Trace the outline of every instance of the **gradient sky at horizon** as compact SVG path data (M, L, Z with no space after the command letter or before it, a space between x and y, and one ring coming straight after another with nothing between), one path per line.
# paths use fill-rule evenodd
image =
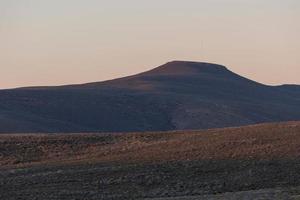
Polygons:
M148 70L171 60L185 60L211 62L226 65L230 70L260 82L273 85L282 84L300 84L300 0L294 0L150 0L83 0L0 0L0 88L8 88L38 85L57 85L98 81L129 75Z

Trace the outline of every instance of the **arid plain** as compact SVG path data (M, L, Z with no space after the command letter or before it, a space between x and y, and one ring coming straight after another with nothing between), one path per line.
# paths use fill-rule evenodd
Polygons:
M193 131L184 131L117 134L110 133L104 134L20 134L0 135L0 141L1 147L0 152L1 156L0 189L1 199L144 199L167 198L178 199L247 199L298 199L300 182L300 122L286 122L255 125L242 127Z

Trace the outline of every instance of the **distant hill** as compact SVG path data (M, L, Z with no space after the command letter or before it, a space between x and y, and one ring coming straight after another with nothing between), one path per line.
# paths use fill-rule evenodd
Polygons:
M173 61L149 71L135 75L108 81L76 85L71 85L56 87L36 87L7 90L0 90L0 132L5 133L66 132L120 132L143 131L154 131L200 129L227 127L269 122L300 120L300 85L267 86L245 78L234 73L223 66L214 64L194 62Z

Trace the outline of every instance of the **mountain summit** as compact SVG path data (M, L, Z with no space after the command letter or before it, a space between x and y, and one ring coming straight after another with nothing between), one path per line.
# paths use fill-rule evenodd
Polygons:
M131 76L108 81L84 84L55 87L46 87L24 88L0 91L0 132L5 133L62 132L118 132L141 131L154 131L196 129L202 129L245 125L266 122L300 120L300 86L269 86L261 84L238 75L221 65L197 62L174 61L165 64L146 72Z
M195 62L183 61L173 61L165 64L147 72L146 72L142 74L151 75L189 75L201 73L227 73L228 71L225 67L220 65L208 63Z
M146 91L150 90L158 92L167 91L172 91L180 93L184 93L188 91L194 92L198 92L201 87L205 87L217 84L221 86L226 82L228 82L225 85L231 84L238 85L231 82L237 82L245 84L245 83L252 84L255 82L249 80L234 73L229 70L224 66L215 64L199 62L179 61L172 61L148 71L131 76L108 81L102 82L90 83L83 85L78 85L74 87L80 88L83 86L87 87L98 88L102 88L106 86L112 89L121 88L125 89L140 90Z

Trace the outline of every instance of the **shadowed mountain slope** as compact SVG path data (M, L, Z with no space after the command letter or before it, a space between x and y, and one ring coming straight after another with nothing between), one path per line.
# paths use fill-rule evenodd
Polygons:
M118 132L141 131L157 131L187 129L200 129L235 126L267 122L300 120L300 85L267 86L250 80L233 73L225 67L220 65L205 63L178 61L173 61L152 70L132 76L108 81L84 84L55 87L42 87L22 88L11 90L0 90L0 132L5 133L42 132Z

